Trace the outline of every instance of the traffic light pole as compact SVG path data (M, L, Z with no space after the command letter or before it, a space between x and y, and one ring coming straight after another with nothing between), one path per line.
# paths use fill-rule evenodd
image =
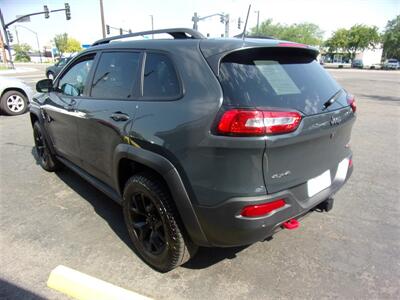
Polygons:
M13 64L11 52L10 43L7 31L8 27L13 24L27 17L43 14L48 15L49 11L46 11L28 14L21 16L14 20L6 24L5 24L3 16L1 9L0 10L0 16L1 26L3 30L7 47L7 48L9 55L9 60L11 68L15 69L14 62ZM65 2L65 8L63 9L52 10L49 12L53 13L54 12L65 11L66 13L67 20L71 19L70 18L70 11L69 4Z
M7 27L4 21L3 15L1 9L0 10L0 19L1 25L3 29L5 40L5 41L7 48L9 56L9 62L12 69L14 69L15 68L13 63L12 58L10 46L9 40L7 32ZM8 60L6 59L8 58L4 57L4 61ZM2 43L3 45L4 48L4 43ZM4 51L3 52L4 54Z
M222 21L225 25L225 37L229 37L229 14L224 14L218 13L210 15L203 17L199 17L197 13L198 12L195 12L193 17L192 18L193 24L193 28L194 30L198 30L198 22L215 16L220 16Z

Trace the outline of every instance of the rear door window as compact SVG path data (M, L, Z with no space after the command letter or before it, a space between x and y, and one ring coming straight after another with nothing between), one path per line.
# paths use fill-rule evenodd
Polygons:
M174 67L171 61L167 55L160 53L146 53L145 66L143 77L143 97L156 100L159 99L169 99L178 98L181 93L179 81Z
M98 66L96 70L92 84L91 96L95 98L120 99L128 99L132 97L135 92L134 89L135 88L139 72L140 52L106 52L101 55Z
M303 50L295 49L271 48L259 48L242 51L238 51L228 55L222 60L219 76L224 93L224 100L227 105L239 107L260 107L294 109L309 115L315 114L340 108L347 105L345 93L337 93L342 89L321 66L312 55ZM336 97L335 102L326 109L324 105L332 96Z

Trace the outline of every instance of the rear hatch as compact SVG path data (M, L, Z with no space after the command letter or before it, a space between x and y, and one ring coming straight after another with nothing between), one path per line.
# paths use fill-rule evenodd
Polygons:
M329 173L331 183L337 174L339 163L352 154L348 146L354 117L354 113L348 102L348 95L320 65L315 59L316 52L305 48L281 47L270 47L266 48L254 48L236 51L227 55L221 60L220 69L218 74L224 93L224 106L230 108L248 108L264 111L292 111L299 112L303 118L295 131L289 133L268 135L265 138L265 154L262 160L265 183L269 193L277 192L304 183L320 175Z

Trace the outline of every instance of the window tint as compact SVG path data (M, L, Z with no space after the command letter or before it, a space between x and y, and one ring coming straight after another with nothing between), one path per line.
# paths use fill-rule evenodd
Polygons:
M70 68L62 77L59 82L58 86L62 93L68 96L77 96L82 95L87 77L89 73L92 66L94 56L91 56L77 63Z
M97 67L92 86L91 96L99 98L124 99L132 97L133 89L137 79L139 64L140 53L128 52L111 52L109 53L103 53L100 59L98 67Z
M174 68L171 61L167 56L163 54L153 53L147 53L145 65L144 75L143 92L143 96L147 97L162 98L171 98L179 96L180 92L180 88L178 79Z
M230 54L222 61L220 69L220 80L223 88L225 103L235 106L268 107L273 107L298 110L307 115L317 114L325 110L324 103L337 93L341 88L310 54L296 49L285 50L272 48L267 50L254 49ZM327 110L334 110L347 105L345 93L341 94Z

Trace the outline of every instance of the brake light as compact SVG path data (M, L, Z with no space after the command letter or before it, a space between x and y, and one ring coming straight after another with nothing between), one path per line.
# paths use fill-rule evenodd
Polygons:
M279 199L272 202L255 205L250 205L243 208L241 214L244 217L258 217L266 215L286 205L285 201L283 199Z
M277 45L280 47L294 47L299 48L297 47L304 48L308 48L308 45L297 43L286 42L282 42Z
M347 102L350 106L355 114L356 111L356 103L354 95L347 95Z
M291 132L297 129L301 121L301 117L300 113L291 111L273 111L251 110L233 109L225 112L222 116L218 124L217 129L218 133L225 135L244 136L252 136L271 135L287 133Z

